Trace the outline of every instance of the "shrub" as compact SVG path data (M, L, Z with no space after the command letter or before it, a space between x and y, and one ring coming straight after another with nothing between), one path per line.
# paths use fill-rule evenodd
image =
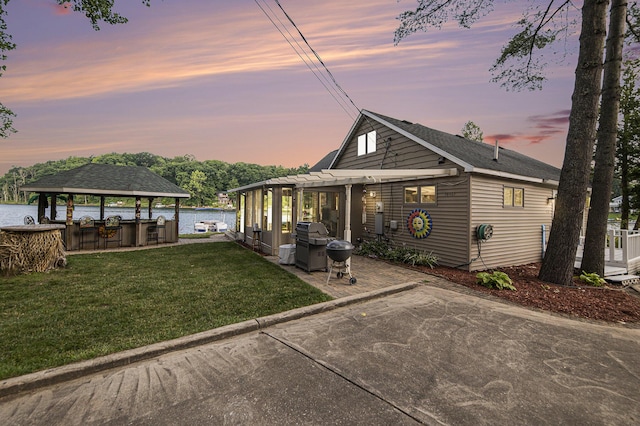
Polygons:
M477 283L482 285L488 288L495 288L499 290L506 289L516 291L512 281L506 273L498 271L496 271L491 274L485 272L481 272L476 275Z
M432 268L437 265L437 257L431 252L427 253L414 248L404 246L392 247L387 241L365 241L353 252L358 255L379 258L395 262L406 263L415 266L428 266Z
M587 273L583 271L582 272L579 279L589 285L597 287L602 287L607 282L596 273Z

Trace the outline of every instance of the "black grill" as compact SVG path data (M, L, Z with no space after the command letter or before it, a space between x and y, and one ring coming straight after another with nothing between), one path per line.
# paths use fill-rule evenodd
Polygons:
M308 272L327 269L327 260L326 245L333 239L328 237L328 232L324 224L316 222L299 222L296 226L296 238L295 265L300 268Z

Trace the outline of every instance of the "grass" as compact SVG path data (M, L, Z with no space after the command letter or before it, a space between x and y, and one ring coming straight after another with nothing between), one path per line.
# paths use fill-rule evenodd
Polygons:
M252 252L232 242L205 244L195 244L136 251L88 254L68 256L67 268L48 272L0 278L0 379L3 379L183 336L229 324L330 300L329 296Z
M211 232L204 232L204 233L184 234L180 234L179 237L181 239L206 239L215 234Z

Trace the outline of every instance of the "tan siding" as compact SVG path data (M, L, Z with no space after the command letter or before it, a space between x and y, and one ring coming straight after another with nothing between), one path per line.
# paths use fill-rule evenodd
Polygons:
M458 177L416 181L405 183L400 182L377 185L368 185L366 197L367 220L365 226L368 231L362 234L365 239L375 239L375 201L384 201L384 209L385 237L389 238L393 245L404 245L433 253L439 258L439 264L446 266L457 266L468 261L468 235L466 231L469 227L468 182L468 175ZM405 186L436 183L437 188L437 205L418 205L404 204L403 195ZM433 223L432 230L429 236L423 239L417 239L411 236L407 228L407 218L414 208L422 208L430 214ZM390 231L389 226L390 220L396 220L398 224L398 231ZM370 196L373 190L376 194L375 199Z
M375 153L357 156L357 137L371 130L371 125L366 122L358 128L352 139L348 141L342 154L333 168L340 169L412 169L435 168L446 168L455 167L455 164L447 159L442 165L438 163L440 156L417 143L373 121L377 136L377 144Z
M553 190L546 186L474 175L471 180L472 198L471 223L468 231L473 243L471 249L471 255L475 258L478 254L475 235L476 226L484 223L493 225L493 237L488 241L481 243L481 258L471 264L471 270L479 270L541 261L542 251L542 234L541 225L545 225L550 228L553 214L552 205L548 200L553 194ZM503 189L504 185L524 189L524 208L514 207L503 207Z

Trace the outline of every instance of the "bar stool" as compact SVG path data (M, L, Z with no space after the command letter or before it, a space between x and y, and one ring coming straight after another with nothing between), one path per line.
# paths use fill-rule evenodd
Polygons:
M94 219L90 216L84 216L80 218L79 226L81 238L80 241L80 249L84 249L85 243L92 243L95 250L98 246L99 238L98 234L98 230L95 224ZM84 240L87 239L87 241Z
M120 224L121 216L110 216L105 219L105 223L103 227L103 231L104 245L105 249L107 248L109 243L113 242L117 243L119 248L122 244L122 233L121 235L122 227Z

